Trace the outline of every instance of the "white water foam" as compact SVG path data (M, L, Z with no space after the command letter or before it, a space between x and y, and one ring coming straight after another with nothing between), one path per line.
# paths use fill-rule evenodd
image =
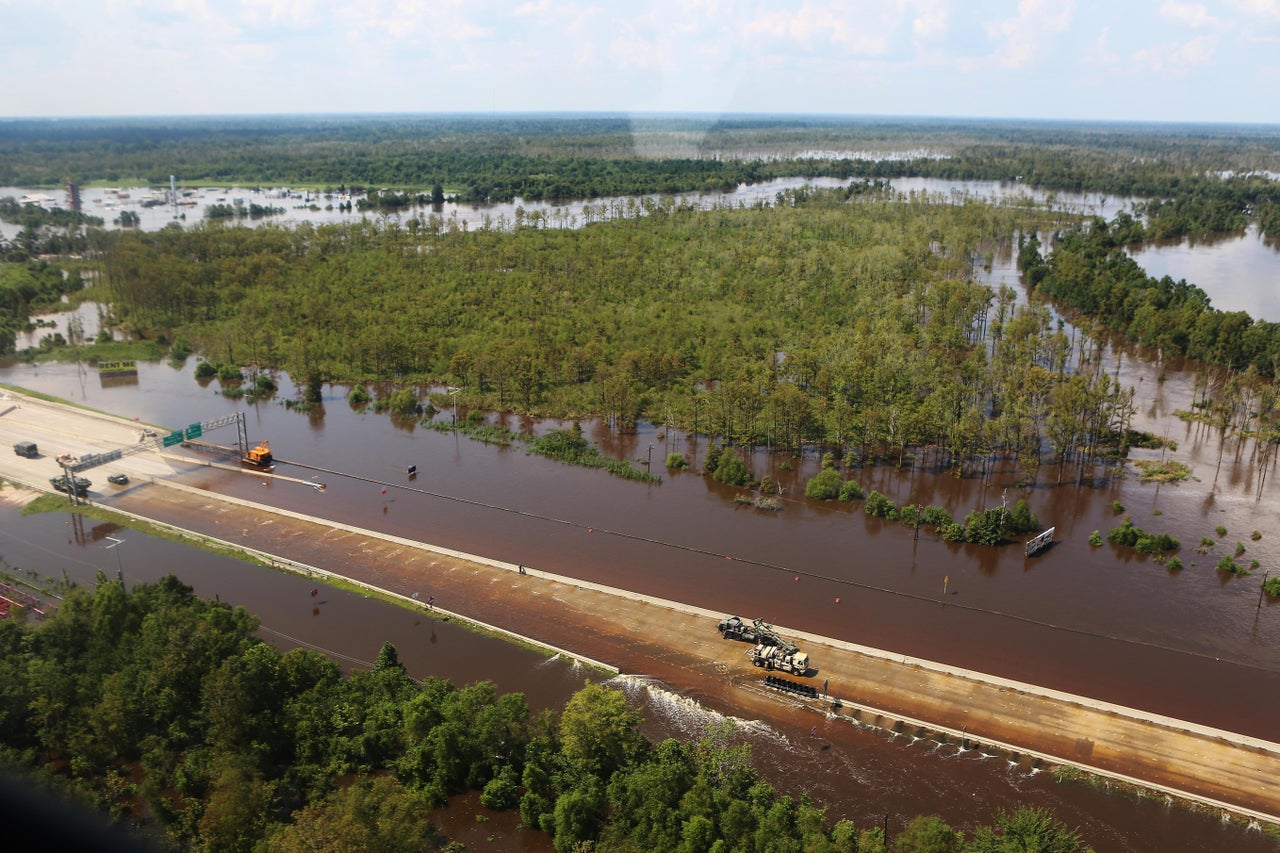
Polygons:
M672 691L656 679L648 676L620 674L605 683L621 690L633 701L644 704L686 736L702 737L709 727L729 720L738 731L787 747L792 746L786 736L762 721L745 719L726 715L704 706L695 700Z

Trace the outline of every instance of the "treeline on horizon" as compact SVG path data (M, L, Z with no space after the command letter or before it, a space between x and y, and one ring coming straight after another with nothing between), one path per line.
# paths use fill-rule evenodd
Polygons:
M372 666L344 676L332 659L300 647L281 654L254 636L259 620L241 608L201 599L173 576L128 590L100 574L94 590L72 586L53 614L38 624L0 619L0 765L20 772L41 798L70 797L61 821L73 825L77 804L168 849L236 853L326 850L462 851L433 824L432 813L456 794L477 790L485 808L518 811L524 826L549 834L556 850L673 851L677 853L885 853L888 848L882 826L858 828L850 819L829 823L824 807L774 790L751 766L751 746L736 740L731 722L710 728L701 740L649 742L640 731L641 718L620 692L589 682L558 712L532 713L522 693L499 694L491 681L460 687L440 678L410 679L392 644L383 643ZM1082 839L1043 809L1022 807L961 832L935 817L916 817L895 835L893 850L989 853L1033 849L1072 853L1086 849ZM57 839L63 827L26 824L23 831Z
M896 177L1013 181L1044 189L1133 197L1142 204L1154 239L1239 230L1255 219L1264 234L1275 235L1280 218L1280 132L1267 127L820 117L667 117L502 115L498 116L436 116L15 120L0 124L0 186L58 186L64 181L141 181L162 186L175 174L188 183L388 188L411 194L442 185L451 197L470 202L565 200L680 192L721 191L783 177L890 179Z

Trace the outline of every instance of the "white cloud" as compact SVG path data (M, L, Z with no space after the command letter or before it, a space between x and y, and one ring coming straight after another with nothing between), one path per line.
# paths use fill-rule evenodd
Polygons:
M843 49L841 56L879 56L888 54L896 40L905 39L909 31L919 40L934 39L945 35L948 25L947 0L894 0L887 2L872 0L831 0L827 2L803 1L796 5L760 4L758 13L738 26L744 38L760 46L760 52L795 50L819 51L828 46L837 46Z
M1174 0L1165 0L1159 10L1160 17L1172 23L1194 29L1220 29L1224 26L1222 21L1209 13L1207 8L1202 3L1185 3Z
M938 0L926 0L920 4L912 24L912 32L915 38L922 41L934 41L945 37L949 28L949 10L945 2Z
M1074 19L1075 7L1074 0L1059 3L1054 0L1019 0L1017 16L1000 21L991 22L986 25L987 34L996 44L996 51L990 58L1007 68L1019 68L1031 64L1033 59L1041 54L1047 36L1065 31Z
M632 27L609 41L609 59L621 68L635 70L659 70L666 64L661 41L651 36L637 31Z
M1227 4L1233 9L1248 17L1266 22L1280 24L1280 0L1227 0Z
M273 59L278 55L274 45L265 44L258 42L238 42L215 47L215 51L231 62L259 62Z
M268 25L289 25L295 27L307 27L315 25L321 17L317 9L316 0L239 0L247 21L251 26Z
M1104 27L1090 49L1083 57L1083 63L1088 67L1096 68L1113 66L1121 62L1121 56L1111 48L1109 43L1110 35L1110 27Z
M418 40L427 38L437 43L473 41L489 37L492 33L491 27L473 22L486 19L484 4L476 3L469 4L463 0L365 0L365 2L342 6L338 14L352 30L367 34L383 34L397 40Z
M1195 68L1212 64L1217 44L1217 36L1203 35L1186 42L1161 45L1142 49L1132 54L1131 60L1136 70L1166 76L1184 76Z

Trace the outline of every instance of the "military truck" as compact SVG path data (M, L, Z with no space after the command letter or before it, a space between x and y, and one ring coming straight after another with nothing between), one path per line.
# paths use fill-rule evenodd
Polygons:
M806 676L810 668L809 655L798 651L785 651L780 646L758 644L751 650L751 659L753 664L758 667L763 667L769 670L778 670L802 676Z
M80 497L86 497L92 482L86 478L82 477L67 475L60 475L50 479L50 483L55 489L70 494L73 488L76 495Z
M755 619L750 625L738 616L732 616L720 621L717 628L725 639L736 639L754 644L758 642L762 633L770 627L760 619Z
M720 622L718 628L725 639L735 639L755 644L777 647L789 654L798 652L796 644L778 634L772 625L759 618L748 624L738 616L730 616Z

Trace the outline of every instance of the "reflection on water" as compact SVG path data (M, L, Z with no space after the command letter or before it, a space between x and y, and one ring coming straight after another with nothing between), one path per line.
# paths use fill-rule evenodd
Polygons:
M1213 307L1225 312L1244 311L1255 320L1280 322L1280 252L1275 241L1266 241L1252 224L1244 234L1198 240L1190 238L1171 244L1146 244L1131 249L1130 253L1151 277L1161 278L1167 275L1176 281L1184 279L1197 286L1209 296Z

